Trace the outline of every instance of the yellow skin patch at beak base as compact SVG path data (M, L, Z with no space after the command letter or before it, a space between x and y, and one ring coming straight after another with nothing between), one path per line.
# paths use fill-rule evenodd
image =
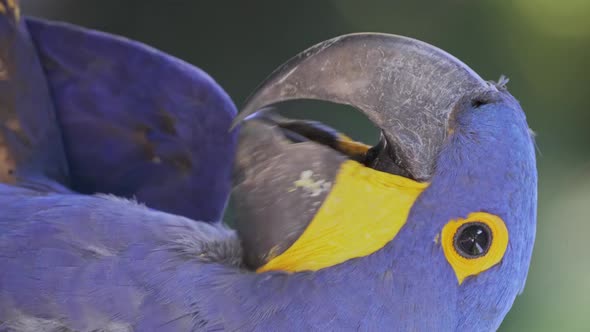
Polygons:
M374 170L352 160L348 160L342 164L333 187L316 215L302 234L290 247L281 254L271 259L263 266L259 268L257 272L276 270L294 272L309 270L314 271L341 263L350 259L369 255L382 248L395 237L406 221L410 210L417 198L427 187L428 183L421 183L399 176Z
M447 260L455 272L459 285L464 281L466 277L476 275L492 267L501 261L507 248L508 240L508 231L502 219L498 216L482 212L470 213L467 218L452 220L447 223L442 230L441 241L444 253ZM478 222L487 225L491 231L491 244L487 252L482 256L475 258L467 258L458 253L454 246L456 233L462 225L473 222Z

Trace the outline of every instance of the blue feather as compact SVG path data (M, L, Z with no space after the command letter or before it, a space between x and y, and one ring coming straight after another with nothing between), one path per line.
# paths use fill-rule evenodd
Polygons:
M60 131L56 119L56 114L40 62L23 21L17 19L11 11L0 15L0 181L14 182L17 178L22 183L44 182L48 179L67 185L69 181L67 164ZM5 3L0 3L6 8L10 8Z
M49 23L41 20L27 19L27 25L46 73L65 143L73 189L82 193L110 193L124 197L133 197L153 208L201 220L215 221L220 219L230 190L230 178L235 146L235 132L227 131L237 111L230 98L206 73L188 64L142 44L122 38L65 24Z

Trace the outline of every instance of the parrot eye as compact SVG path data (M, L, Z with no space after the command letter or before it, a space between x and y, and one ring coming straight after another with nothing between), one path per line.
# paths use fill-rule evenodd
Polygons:
M446 258L448 262L454 270L460 285L466 277L476 275L487 270L501 261L507 248L508 240L508 231L502 219L498 216L482 212L471 213L466 219L457 219L449 221L443 228L441 236L441 244Z
M456 231L454 238L454 248L459 254L466 258L476 258L485 255L488 251L492 241L491 236L491 232L488 226L481 222L471 222L463 225Z

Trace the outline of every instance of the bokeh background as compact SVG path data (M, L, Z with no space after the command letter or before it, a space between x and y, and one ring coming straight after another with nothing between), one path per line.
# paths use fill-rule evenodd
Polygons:
M537 134L539 178L539 211L537 239L527 286L501 327L501 331L590 331L590 250L586 242L590 240L590 69L590 0L550 0L476 1L466 0L364 1L344 0L322 1L284 1L102 0L21 0L24 14L66 21L139 40L185 60L204 69L220 83L239 106L253 89L277 66L300 51L320 41L345 33L371 31L399 34L417 38L442 48L465 62L486 79L497 80L503 73L510 78L509 89L520 101L527 114L530 126ZM315 119L325 121L368 143L374 143L376 132L361 115L347 111L335 113L328 111Z

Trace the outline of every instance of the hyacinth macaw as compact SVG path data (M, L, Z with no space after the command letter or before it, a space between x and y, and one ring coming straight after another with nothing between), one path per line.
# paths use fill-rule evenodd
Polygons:
M15 1L0 0L0 315L0 331L34 331L365 330L492 330L498 327L525 283L533 245L536 219L536 171L533 141L521 108L502 83L488 84L463 63L437 48L409 38L380 34L345 35L316 45L282 65L253 94L238 117L231 99L207 74L183 62L137 42L78 27L21 17ZM382 132L379 144L369 147L317 122L284 118L265 108L284 100L315 99L351 105L367 116ZM219 222L232 187L236 203L236 232ZM242 124L236 147L236 125Z

